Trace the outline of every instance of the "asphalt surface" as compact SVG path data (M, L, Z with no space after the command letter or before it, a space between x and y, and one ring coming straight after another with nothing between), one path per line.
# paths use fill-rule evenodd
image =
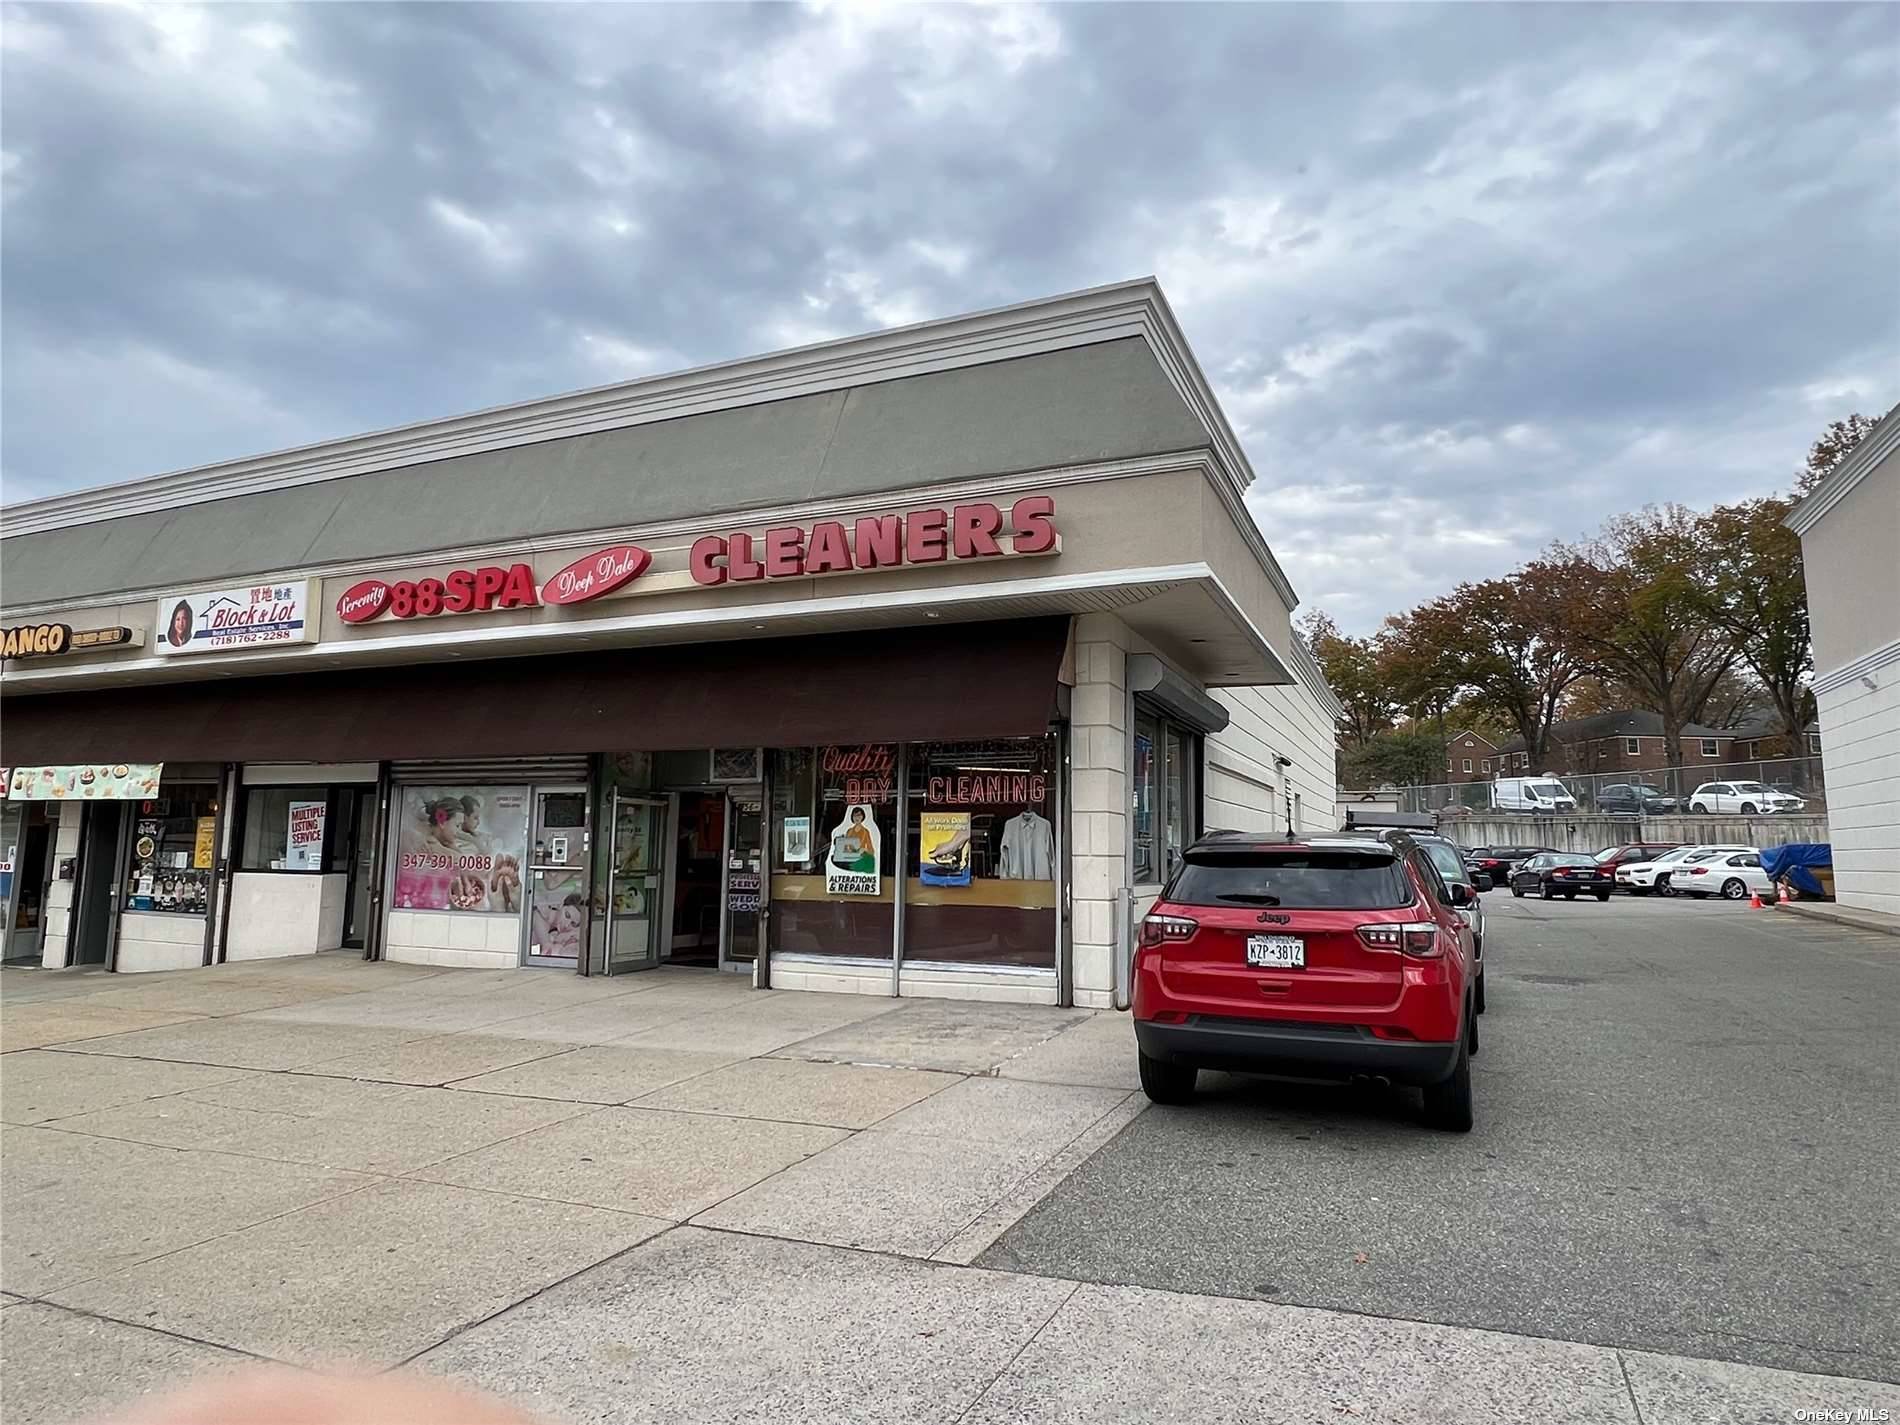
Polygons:
M980 1259L980 1266L1257 1299L1896 1382L1900 1375L1900 939L1715 901L1630 899L1543 902L1488 896L1488 1002L1474 1074L1478 1124L1468 1136L1437 1135L1416 1123L1416 1094L1205 1075L1194 1106L1146 1111Z

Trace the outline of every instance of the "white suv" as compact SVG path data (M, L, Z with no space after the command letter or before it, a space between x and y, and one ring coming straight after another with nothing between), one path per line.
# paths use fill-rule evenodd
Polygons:
M1755 848L1738 845L1716 846L1683 846L1668 852L1652 861L1619 865L1616 872L1616 885L1636 895L1645 895L1653 891L1665 896L1673 895L1672 879L1686 868L1717 857L1751 851Z
M1750 815L1800 812L1805 808L1805 801L1799 796L1773 790L1756 781L1706 783L1697 787L1688 799L1690 812L1700 814L1733 814Z

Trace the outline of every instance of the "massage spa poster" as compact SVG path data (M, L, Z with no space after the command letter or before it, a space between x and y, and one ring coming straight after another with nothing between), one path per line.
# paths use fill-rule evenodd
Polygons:
M518 914L523 900L522 868L526 859L529 813L527 789L487 787L409 787L403 793L394 904L396 908L500 914Z

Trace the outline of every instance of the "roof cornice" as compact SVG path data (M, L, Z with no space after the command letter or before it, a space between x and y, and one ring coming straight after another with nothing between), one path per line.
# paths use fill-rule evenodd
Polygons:
M1820 484L1798 502L1782 523L1798 534L1804 534L1841 501L1876 466L1900 448L1900 404L1896 404Z
M1134 337L1145 341L1165 375L1207 429L1218 477L1238 503L1254 473L1155 279L1149 277L964 315L404 426L15 504L0 510L0 532L10 537L519 446ZM1276 585L1291 589L1269 552L1264 559Z

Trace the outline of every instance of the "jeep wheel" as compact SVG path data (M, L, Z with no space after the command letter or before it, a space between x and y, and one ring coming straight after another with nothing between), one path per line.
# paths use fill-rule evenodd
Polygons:
M1450 1132L1469 1132L1473 1125L1469 1041L1460 1044L1457 1060L1451 1075L1439 1083L1425 1086L1422 1092L1424 1122L1430 1127Z
M1190 1102L1194 1095L1198 1073L1194 1066L1159 1060L1138 1051L1138 1068L1141 1085L1147 1097L1154 1103L1164 1105L1181 1105Z
M1722 896L1726 899L1738 901L1746 897L1748 891L1745 882L1739 878L1732 878L1724 882L1721 892Z

